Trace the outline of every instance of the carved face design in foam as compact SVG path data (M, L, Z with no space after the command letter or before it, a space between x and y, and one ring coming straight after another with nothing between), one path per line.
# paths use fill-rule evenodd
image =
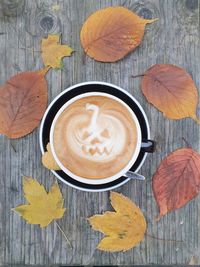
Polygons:
M106 124L107 117L103 114L99 115L99 107L93 104L88 103L86 106L86 110L90 110L93 111L90 122L88 126L80 130L79 131L79 141L82 145L82 151L87 154L93 155L97 154L101 155L105 154L109 155L111 153L113 145L112 131L109 131L109 128L105 126L111 125L109 120ZM102 125L101 121L105 123Z
M102 110L98 105L87 103L85 107L89 115L89 121L87 125L83 127L80 127L81 121L77 120L75 124L73 129L69 129L74 133L67 141L71 140L71 146L73 146L73 149L80 157L89 159L95 161L107 161L111 160L123 151L125 145L126 135L125 125L123 123L119 118L121 114L117 113L113 114L112 111L106 110ZM79 115L76 116L80 119Z

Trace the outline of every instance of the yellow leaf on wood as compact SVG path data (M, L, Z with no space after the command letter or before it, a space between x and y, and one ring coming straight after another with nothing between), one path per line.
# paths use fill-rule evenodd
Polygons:
M111 200L111 204L115 210L115 212L106 211L103 215L94 215L88 219L93 229L101 232L105 234L105 236L100 242L97 248L101 250L112 252L123 251L129 250L138 244L143 239L146 229L146 221L141 210L129 199L121 194L115 192L111 192L110 198Z
M53 68L61 68L62 66L61 59L66 56L70 56L73 51L74 50L70 47L66 45L62 45L59 43L60 37L60 35L48 35L48 38L43 38L41 44L42 58L45 66L49 66Z
M42 164L47 168L51 170L60 170L60 168L56 162L53 156L50 145L48 142L47 146L47 150L42 156Z
M13 210L17 212L30 224L38 224L42 227L46 227L49 224L55 219L59 219L62 218L66 209L63 206L64 200L60 191L58 184L55 182L47 193L44 186L38 183L38 181L30 177L24 177L23 181L23 185L24 195L29 204L21 205L13 209Z

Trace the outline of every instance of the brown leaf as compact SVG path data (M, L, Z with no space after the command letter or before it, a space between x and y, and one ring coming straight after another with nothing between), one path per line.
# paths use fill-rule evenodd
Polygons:
M23 72L10 78L0 89L0 133L5 135L11 138L18 138L26 135L33 131L38 125L44 113L47 103L47 85L46 81L42 72Z
M112 252L121 251L125 251L130 249L134 247L141 242L144 236L146 229L146 221L141 210L128 198L120 194L115 192L111 192L110 196L111 204L115 210L114 212L107 211L102 215L95 215L89 218L89 221L93 229L101 232L106 235L100 242L97 248L101 250Z
M198 194L200 190L200 156L197 152L190 148L182 148L177 150L176 150L163 159L153 177L153 190L156 201L159 207L160 213L159 218L171 211L180 208L186 204Z
M166 64L156 64L149 68L144 74L142 81L142 91L148 101L152 104L168 118L171 119L180 119L190 117L199 123L199 121L196 115L196 111L198 102L198 92L193 80L189 74L182 68L178 67L174 65Z
M143 37L146 24L153 22L158 19L146 20L138 16L134 13L126 8L119 6L109 7L99 10L89 16L83 25L81 30L80 37L82 46L86 54L98 61L107 62L114 62L122 58L137 47L140 44Z

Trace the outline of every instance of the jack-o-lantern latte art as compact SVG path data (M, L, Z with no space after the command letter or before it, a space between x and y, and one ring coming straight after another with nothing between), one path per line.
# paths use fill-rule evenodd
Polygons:
M126 166L132 157L136 147L137 139L137 131L135 123L128 109L121 103L111 98L103 96L89 96L77 100L68 106L59 116L55 124L53 135L54 150L59 160L63 166L76 175L84 178L95 179L100 179L110 177L116 174Z

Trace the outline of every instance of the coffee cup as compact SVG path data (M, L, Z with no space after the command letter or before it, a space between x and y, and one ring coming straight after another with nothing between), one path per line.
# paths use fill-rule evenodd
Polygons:
M141 148L146 152L152 152L152 143L149 144L148 140L142 140L141 128L137 117L133 110L122 100L116 96L108 93L98 92L94 91L77 95L65 103L58 111L52 123L50 131L50 144L53 155L57 163L63 172L79 182L94 185L98 185L112 182L116 180L120 177L126 175L137 159Z

